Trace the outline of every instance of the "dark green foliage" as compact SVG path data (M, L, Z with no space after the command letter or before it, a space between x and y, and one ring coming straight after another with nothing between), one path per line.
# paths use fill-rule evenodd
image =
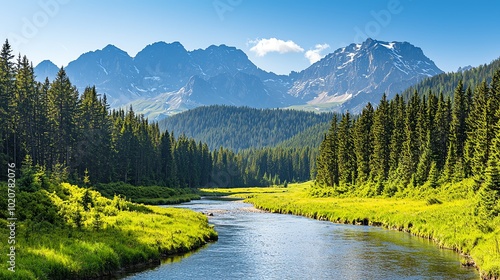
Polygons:
M478 193L478 201L476 205L476 214L484 219L490 219L500 213L500 207L499 203L500 199L500 170L498 164L496 160L490 160L487 168L485 174L485 180L482 185Z
M14 144L13 129L11 120L12 118L11 111L13 99L14 79L15 72L12 60L13 58L12 49L7 39L2 47L0 54L0 147L1 151L0 158L0 164L5 167L9 160L13 157L15 149L13 148ZM0 178L5 181L6 175L4 171L4 174L0 174Z
M345 184L353 184L357 176L356 175L357 168L356 163L356 156L354 146L352 122L351 116L348 111L347 113L343 115L339 125L338 134L338 163L339 181Z
M393 132L391 137L390 150L390 171L396 171L400 163L403 144L405 140L405 129L406 107L403 99L400 95L396 95L391 104L391 113L393 116ZM361 132L360 130L359 134L363 135L367 135L365 131L370 131L370 129L364 129L360 127ZM372 109L370 105L370 107L373 112L373 107ZM368 157L371 155L370 153Z
M338 121L336 116L334 115L333 119L332 119L330 128L328 132L325 136L324 140L320 146L319 151L317 162L317 172L316 179L320 184L332 187L339 185L339 170L338 163L339 159L338 154Z
M457 159L462 159L464 154L464 149L465 141L467 136L466 133L467 129L466 124L467 114L469 106L466 101L468 100L465 95L462 81L459 81L454 93L454 97L452 111L452 117L450 127L450 140L453 144L454 149L455 149L454 153Z
M77 162L73 162L73 157L76 146L76 142L78 137L78 132L77 120L79 112L78 108L79 104L78 91L71 83L64 69L62 67L48 90L48 116L50 124L50 131L47 132L51 135L52 144L50 153L51 159L49 166L60 163L70 167L76 166Z
M374 119L372 129L371 131L365 133L372 133L374 138L373 151L370 164L371 166L371 177L377 181L381 182L387 180L390 164L390 145L392 133L392 119L389 104L384 94L374 115Z
M422 94L427 94L431 92L435 94L443 93L445 96L452 96L454 90L460 81L472 89L476 88L482 81L490 82L495 71L500 68L500 59L496 59L490 63L479 66L463 72L451 73L443 73L426 79L414 86L404 91L402 95L406 98L412 95L416 91Z
M429 187L433 188L437 188L439 185L439 181L440 177L439 170L437 166L436 162L433 161L431 164L429 172L428 179Z
M499 120L498 112L500 109L500 70L493 75L492 81L489 87L484 80L477 88L473 97L473 102L471 109L470 116L467 121L468 125L466 148L466 159L473 175L477 177L481 177L485 170L489 159L495 152L493 148L495 135L498 131L496 126Z
M434 154L437 167L440 171L444 167L446 159L448 142L449 129L449 121L450 109L448 105L445 101L442 93L441 93L438 100L437 109L434 120L435 120L434 131L434 138L435 142L433 144L435 155Z
M420 148L420 137L418 129L419 125L419 118L422 111L420 109L423 103L416 91L412 96L406 107L405 126L404 128L405 136L402 148L401 160L399 166L398 174L404 184L407 184L412 176L416 171L419 160Z
M167 130L193 137L196 141L200 141L206 143L210 149L217 149L222 146L237 151L250 148L272 147L280 143L317 124L326 123L332 118L332 114L319 114L294 110L274 109L256 109L245 107L237 107L218 105L201 107L178 114L163 120L159 124L161 130Z
M370 174L370 161L373 151L373 138L372 133L366 133L371 132L373 121L374 110L370 102L363 110L360 116L356 122L353 129L354 133L354 148L356 157L357 173L357 182L360 183L366 182L369 178ZM391 156L395 161L399 156L399 154ZM400 141L393 136L393 142Z
M308 128L292 137L277 144L276 146L279 147L300 148L304 147L319 148L324 136L328 131L330 124L329 122L323 122L325 123L320 123Z

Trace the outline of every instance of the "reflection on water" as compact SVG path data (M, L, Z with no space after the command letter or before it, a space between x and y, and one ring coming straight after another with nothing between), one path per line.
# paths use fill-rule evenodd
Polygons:
M328 222L313 220L298 216L264 213L240 201L225 201L201 200L184 204L180 206L206 213L214 213L209 219L219 234L219 241L207 245L201 249L188 255L169 258L156 268L130 276L126 279L479 279L477 271L460 267L459 256L452 251L439 249L429 241L399 232L364 226L339 225Z

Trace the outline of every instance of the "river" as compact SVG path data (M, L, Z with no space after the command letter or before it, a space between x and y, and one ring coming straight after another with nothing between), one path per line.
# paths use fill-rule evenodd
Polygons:
M459 254L449 250L440 249L432 242L400 232L375 227L343 225L296 216L267 213L256 210L252 205L237 201L209 200L204 199L183 204L179 206L207 213L213 213L209 220L219 234L219 240L187 255L167 259L158 267L131 275L125 278L129 280L160 279L388 279L479 279L479 275L474 269L461 267Z

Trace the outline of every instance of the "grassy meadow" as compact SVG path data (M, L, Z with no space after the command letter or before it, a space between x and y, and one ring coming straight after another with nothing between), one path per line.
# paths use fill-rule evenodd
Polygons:
M138 265L157 264L162 256L186 252L200 247L208 242L217 239L217 234L209 224L207 218L200 213L184 209L168 208L135 204L117 196L112 199L105 198L98 192L64 183L52 189L41 189L34 192L19 192L17 198L16 247L15 272L8 271L8 242L1 242L0 268L0 279L87 279L110 275ZM0 227L0 235L7 239L9 232L8 227ZM6 224L6 215L3 210L0 217L2 223ZM0 206L2 210L7 208L3 200ZM1 186L1 191L7 194L6 187Z
M316 219L326 220L338 223L342 223L379 226L391 229L408 232L412 234L434 240L438 246L455 250L464 255L463 265L475 265L484 279L497 279L500 275L500 218L496 216L495 220L481 220L473 214L475 199L472 195L474 186L473 179L468 179L458 183L445 185L437 189L408 190L404 197L387 198L383 197L368 198L358 196L354 197L318 197L317 192L329 192L327 188L314 187L312 182L297 184L291 184L286 188L275 187L267 188L202 189L203 192L240 197L253 204L257 208L277 213L300 215Z

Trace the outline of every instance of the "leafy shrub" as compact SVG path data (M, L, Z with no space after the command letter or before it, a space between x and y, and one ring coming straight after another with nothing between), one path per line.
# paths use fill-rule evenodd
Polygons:
M426 205L442 204L442 201L441 201L436 198L428 198L426 203L428 204Z

